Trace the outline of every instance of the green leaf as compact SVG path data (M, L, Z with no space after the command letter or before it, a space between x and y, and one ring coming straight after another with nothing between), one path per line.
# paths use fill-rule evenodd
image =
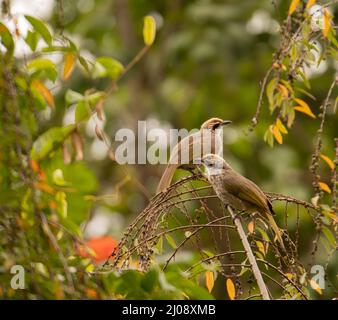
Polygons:
M34 99L34 103L35 107L39 110L43 110L45 109L47 105L45 100L43 96L35 87L31 86L30 90L32 95Z
M145 274L141 281L140 285L142 289L150 293L151 292L153 291L155 287L159 282L158 280L159 276L158 272L156 269L152 269Z
M57 212L60 216L61 218L66 219L67 217L67 210L68 206L66 198L66 194L63 192L60 191L56 193L55 199L57 203Z
M278 79L277 78L273 78L268 84L267 86L266 93L269 103L270 110L273 110L275 106L275 102L274 95L275 90L278 83Z
M118 61L110 57L101 57L96 60L92 72L92 76L95 78L104 77L108 77L114 80L116 80L122 73L124 69L123 65Z
M297 73L301 78L302 78L303 82L307 89L311 89L311 86L309 81L304 73L299 69L298 68Z
M11 57L14 51L14 42L11 34L9 30L4 24L0 22L0 39L2 44L6 47L7 51L6 55Z
M43 58L38 58L29 62L27 66L28 66L28 69L33 70L45 69L49 68L56 69L56 67L54 63L51 60Z
M330 246L334 248L336 245L336 241L335 237L330 230L330 229L325 226L324 227L323 225L322 230L327 239L330 244Z
M59 168L55 170L54 169L52 177L54 184L56 184L58 186L66 186L67 184L68 183L64 180L63 171Z
M77 123L88 119L91 115L91 111L92 111L87 101L81 101L77 104L75 112L75 120Z
M25 17L30 24L31 24L35 31L41 35L41 36L49 46L52 44L52 36L45 23L38 19L28 15L25 15Z
M203 250L203 253L207 255L208 257L212 257L216 255L215 254L207 250Z
M175 248L176 250L177 246L173 238L168 234L165 235L165 236L168 243L174 250Z
M163 248L163 237L161 237L163 236L159 237L158 241L154 248L157 252L155 253L159 254L162 254Z
M73 52L72 48L65 46L67 47L61 46L50 46L45 48L44 49L43 47L41 51L45 53L58 52Z
M42 58L38 58L29 62L27 66L29 70L34 72L34 76L37 77L41 78L46 77L52 81L55 81L57 77L57 72L55 64L50 60L48 59Z
M25 39L25 41L32 51L34 52L36 49L39 38L39 34L37 32L33 32L29 30Z
M270 129L267 129L264 135L264 141L267 142L270 147L273 147L274 143L274 140L273 135Z
M105 97L105 92L101 91L98 91L96 92L85 96L85 101L87 101L91 106L95 106L99 100L100 100Z
M207 290L206 288L200 286L194 281L183 277L181 271L174 265L172 265L172 267L168 269L168 272L166 272L166 278L168 282L174 286L175 286L176 290L181 291L179 292L184 292L185 296L187 296L192 299L209 300L213 300L214 298Z
M38 137L34 143L30 155L33 160L40 160L44 158L52 151L59 147L72 131L73 131L77 125L74 124L63 127L55 127L48 130Z
M79 62L84 69L89 73L90 72L88 64L86 60L81 56L78 57Z
M67 106L71 105L80 101L84 99L84 96L81 94L77 92L70 89L68 89L65 95L65 99Z

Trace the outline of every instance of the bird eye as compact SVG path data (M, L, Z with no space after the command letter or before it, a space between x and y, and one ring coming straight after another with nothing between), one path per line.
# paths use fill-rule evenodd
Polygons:
M220 125L220 123L216 123L213 127L214 130L218 128Z

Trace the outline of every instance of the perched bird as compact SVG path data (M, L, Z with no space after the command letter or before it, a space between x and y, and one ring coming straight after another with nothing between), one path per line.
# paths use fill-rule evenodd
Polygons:
M168 164L162 176L157 188L157 193L164 191L169 187L176 169L186 164L192 163L195 159L199 158L208 153L218 154L223 149L222 130L217 130L232 122L229 120L224 120L217 118L211 118L203 123L199 131L184 138L180 142L176 144L172 151Z
M272 215L274 214L272 204L264 193L255 183L233 170L229 164L221 157L215 154L207 154L200 160L204 165L206 169L207 177L218 197L225 203L234 209L249 213L258 213L267 220L276 236L281 247L285 251L285 247L282 238L282 234L275 221Z

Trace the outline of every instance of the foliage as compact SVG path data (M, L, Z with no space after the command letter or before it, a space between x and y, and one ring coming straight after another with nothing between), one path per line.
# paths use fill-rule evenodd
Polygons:
M50 17L42 19L36 15L11 13L10 1L4 0L2 7L0 26L0 109L1 116L0 189L0 298L89 299L123 298L140 299L180 299L184 298L207 299L228 297L233 300L241 289L229 278L220 280L218 265L203 265L202 271L206 279L185 277L181 263L172 263L165 271L161 271L162 262L153 261L151 268L143 273L136 270L128 270L121 273L94 272L92 253L81 257L79 246L84 246L86 225L101 208L123 218L123 226L113 236L121 239L124 227L147 205L161 171L158 167L120 166L112 162L115 146L110 141L118 127L134 127L137 120L157 118L159 125L190 128L197 127L208 117L215 116L232 119L237 129L229 128L226 155L237 167L269 189L311 200L317 210L313 221L306 214L293 211L289 216L289 227L292 234L303 234L298 244L305 253L298 257L304 264L324 264L331 280L337 262L332 249L337 246L334 234L337 230L336 199L338 144L334 123L337 103L335 74L338 49L334 16L337 6L328 2L320 2L322 14L318 16L315 1L276 1L276 7L262 1L190 1L173 3L169 1L94 1L92 6L83 1L57 1ZM11 267L18 264L24 266L26 273L26 290L14 290L10 287ZM331 298L336 283L330 280L330 288L322 292L313 284L310 296ZM267 18L265 26L253 34L250 23L260 14ZM264 260L269 252L263 241L257 241L257 256ZM164 238L175 251L180 236L166 234ZM241 135L253 113L250 135ZM249 233L259 233L264 239L264 231L250 226ZM98 144L105 155L98 160L95 148ZM187 266L199 262L200 256L193 255ZM22 20L30 27L26 34L20 29ZM18 54L21 45L26 45L25 54ZM272 147L276 141L280 145L272 149L266 147L263 141ZM281 27L276 33L271 28L276 24ZM289 277L297 279L301 272L296 272ZM65 123L68 114L73 114L73 119ZM213 245L205 236L206 247ZM290 297L297 297L290 286ZM256 165L252 167L252 159L257 159ZM217 280L222 284L215 290ZM314 249L308 249L312 240ZM283 213L281 205L276 211ZM257 87L262 77L261 88ZM307 167L310 161L310 176ZM198 210L192 205L189 210Z

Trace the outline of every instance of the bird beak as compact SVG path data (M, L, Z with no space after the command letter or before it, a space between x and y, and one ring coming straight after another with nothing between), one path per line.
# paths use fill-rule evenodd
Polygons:
M230 120L224 120L222 123L223 127L225 125L231 124L233 122Z

